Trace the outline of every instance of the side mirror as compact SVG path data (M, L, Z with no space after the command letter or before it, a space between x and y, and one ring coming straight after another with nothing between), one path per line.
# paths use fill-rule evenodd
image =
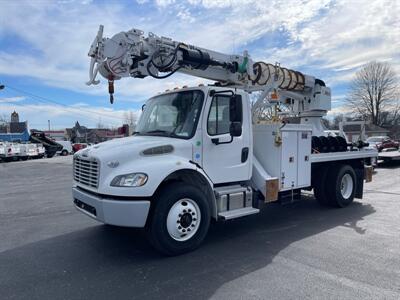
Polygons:
M241 124L243 118L242 103L242 99L241 95L238 95L236 94L230 97L229 110L229 114L230 122L240 122Z
M241 122L231 122L230 127L230 135L233 137L238 137L242 135L242 126Z
M141 109L143 112L146 106L146 104L143 104L141 108Z

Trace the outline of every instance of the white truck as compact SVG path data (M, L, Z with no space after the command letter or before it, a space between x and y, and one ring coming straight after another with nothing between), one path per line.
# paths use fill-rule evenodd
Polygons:
M19 159L24 160L26 160L30 158L34 158L38 157L38 149L36 145L37 144L27 143L21 143L19 144L20 148Z
M0 161L2 161L6 156L6 143L1 141L0 142Z
M66 156L69 155L73 153L73 150L72 145L70 141L61 141L57 140L56 143L60 144L63 148L59 151L58 151L55 153L62 156Z
M8 162L14 160L18 160L20 152L20 149L19 144L11 142L0 142L0 159L3 161Z
M42 145L44 144L36 143L37 150L38 156L37 158L43 158L45 155L46 150L44 146Z
M20 152L19 157L21 160L34 159L43 158L45 154L45 149L42 144L34 143L26 142L28 143L20 143Z
M348 145L342 137L327 137L319 120L331 108L331 92L322 80L298 72L262 62L253 62L247 52L242 55L228 55L174 41L151 33L146 38L142 31L135 29L117 34L111 38L103 38L102 25L88 53L91 58L89 85L98 83L96 76L98 72L109 81L110 99L113 103L114 80L124 77L144 78L148 76L164 78L178 72L215 81L212 85L173 89L150 98L145 104L133 136L102 143L75 153L73 163L73 198L76 209L101 222L117 226L145 227L150 241L156 249L168 255L176 255L196 249L206 236L211 220L228 220L258 213L270 203L291 200L299 195L301 191L313 189L318 202L324 205L344 207L363 195L363 181L372 179L372 169L364 164L365 160L378 155L376 151ZM257 112L267 107L274 113L268 121L259 121ZM300 124L286 124L283 117L288 115L300 118ZM248 94L259 91L259 98L252 103Z

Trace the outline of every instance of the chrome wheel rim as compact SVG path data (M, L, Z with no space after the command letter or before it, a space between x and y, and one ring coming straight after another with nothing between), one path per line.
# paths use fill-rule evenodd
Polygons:
M179 200L171 207L167 217L167 230L169 234L174 240L179 241L184 241L188 240L194 236L198 230L200 226L201 219L201 215L200 208L194 200L188 198L184 198Z
M345 174L342 178L340 188L341 190L341 194L344 199L346 199L350 198L351 194L352 194L354 185L353 180L353 179L350 174Z

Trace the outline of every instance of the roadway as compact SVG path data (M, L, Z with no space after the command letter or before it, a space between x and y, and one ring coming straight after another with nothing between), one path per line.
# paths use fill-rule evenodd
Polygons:
M0 163L0 299L152 299L156 298L173 299L181 298L186 299L298 299L302 298L323 299L400 299L400 165L387 165L377 169L373 182L365 185L365 198L344 209L320 208L310 195L304 195L301 201L283 206L274 205L257 215L224 223L213 224L203 247L194 252L178 257L163 257L153 250L146 240L142 230L117 228L102 225L76 211L73 207L71 199L71 157L54 157L56 158L24 162Z

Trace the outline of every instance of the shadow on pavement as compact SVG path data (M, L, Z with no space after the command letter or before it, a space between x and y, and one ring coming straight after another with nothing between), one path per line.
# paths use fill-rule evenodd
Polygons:
M356 224L365 217L375 212L371 205L357 202L345 209L328 209L319 207L310 196L304 196L301 202L284 206L273 205L257 215L224 223L217 223L212 226L205 244L197 251L177 257L164 257L155 252L147 242L143 231L100 225L31 244L0 253L0 293L7 298L52 299L87 299L176 298L190 295L190 299L211 297L218 288L230 281L264 267L269 264L276 255L292 243L338 226L350 227L360 234L364 234L365 230Z

